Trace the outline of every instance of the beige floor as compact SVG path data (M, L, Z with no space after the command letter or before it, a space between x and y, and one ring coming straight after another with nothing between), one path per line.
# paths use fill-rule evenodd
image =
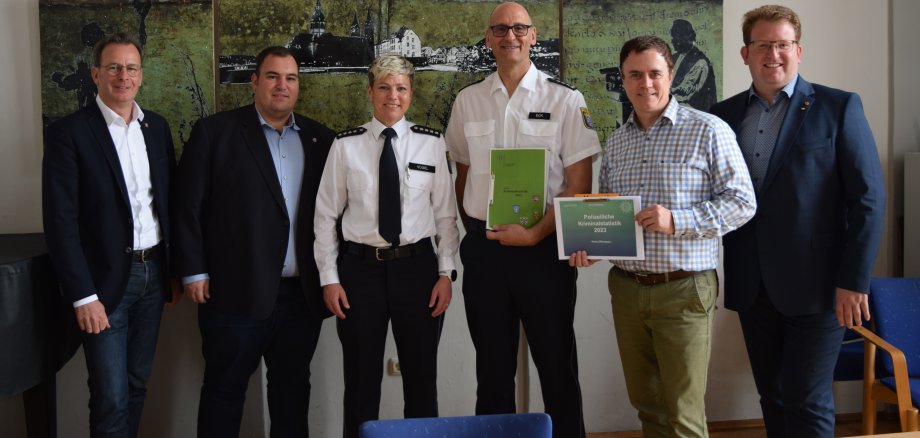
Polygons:
M744 420L740 421L710 423L710 438L766 438L766 433L760 420ZM862 435L860 414L846 414L838 417L835 436L840 437L851 437ZM899 426L897 418L893 415L882 413L879 418L877 428L877 433L888 433L899 432ZM622 432L614 432L587 434L588 438L641 438L642 434L638 431L624 431Z

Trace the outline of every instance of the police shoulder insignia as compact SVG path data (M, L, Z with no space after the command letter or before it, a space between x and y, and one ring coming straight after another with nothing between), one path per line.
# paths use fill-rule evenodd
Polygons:
M336 136L337 139L345 138L348 137L362 134L366 132L366 128L362 127L358 127L339 132Z
M577 90L577 88L558 79L549 76L548 81L568 88L572 90Z
M466 88L471 86L482 82L486 78L483 78L476 81L470 83L461 88L458 92L461 91Z
M441 132L435 129L426 126L418 125L414 125L409 129L416 133L424 134L429 135L436 137L441 137Z
M587 107L580 107L580 111L582 115L583 125L588 129L594 130L596 125L594 125Z

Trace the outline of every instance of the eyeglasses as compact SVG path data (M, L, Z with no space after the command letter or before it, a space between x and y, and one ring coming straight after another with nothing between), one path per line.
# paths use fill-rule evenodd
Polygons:
M531 27L532 29L533 25L519 24L515 24L511 26L501 24L497 25L489 26L489 28L495 37L502 37L506 36L510 28L515 36L522 37L527 35Z
M113 63L100 68L103 70L110 76L121 76L122 71L126 71L129 77L136 77L142 68L138 65L134 64L122 65Z
M781 40L775 41L755 40L747 43L755 52L762 53L770 52L775 49L782 53L790 52L799 41L793 40Z

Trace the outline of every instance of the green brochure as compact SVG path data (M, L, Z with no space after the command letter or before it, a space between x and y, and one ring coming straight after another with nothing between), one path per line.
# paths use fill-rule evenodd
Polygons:
M538 148L524 148L518 149L492 148L490 156L491 181L487 228L491 229L494 225L509 224L519 224L526 228L530 228L542 218L545 212L546 196L545 183L548 171L547 162L549 151Z
M587 251L588 259L605 259L644 260L644 248L643 229L636 224L634 217L640 208L640 196L590 196L588 197L554 198L558 255L560 260L567 260L572 253L582 250Z

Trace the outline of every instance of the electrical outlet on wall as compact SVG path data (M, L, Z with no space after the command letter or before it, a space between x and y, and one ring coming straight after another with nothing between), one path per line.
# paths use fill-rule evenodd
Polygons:
M393 376L400 376L401 374L400 364L398 358L389 358L387 362L387 371L388 375Z

